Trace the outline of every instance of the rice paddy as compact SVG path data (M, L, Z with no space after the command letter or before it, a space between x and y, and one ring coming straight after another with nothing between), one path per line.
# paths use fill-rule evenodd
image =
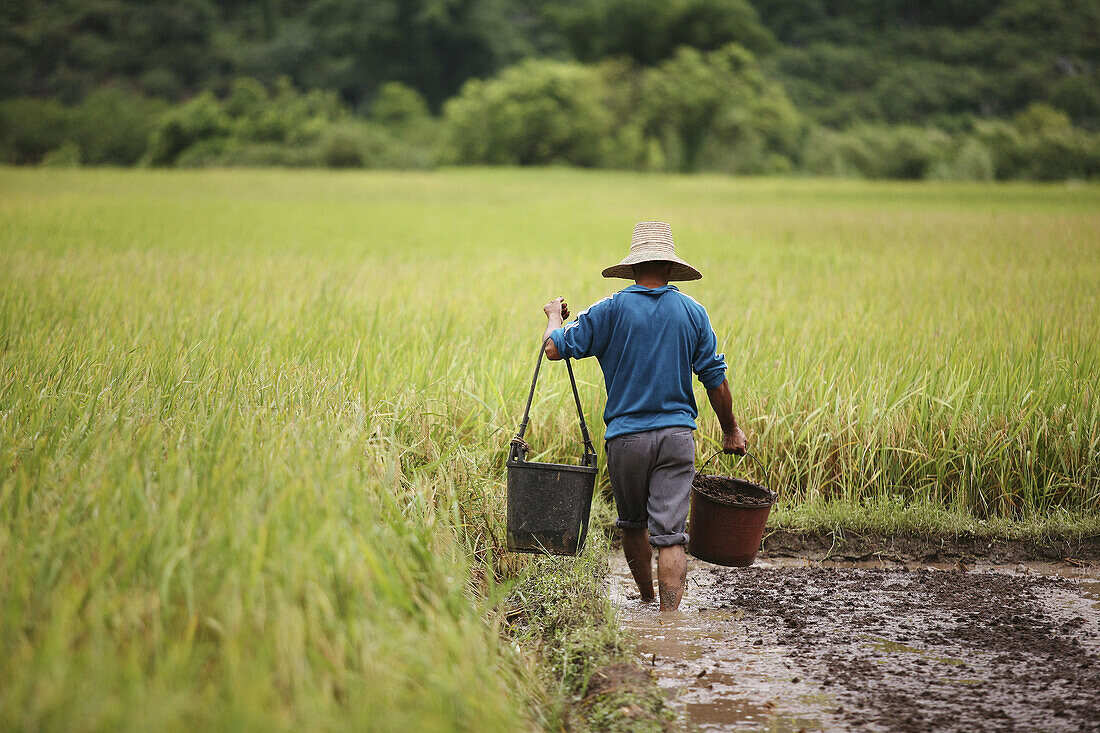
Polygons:
M705 274L681 288L707 306L727 360L736 413L781 497L779 519L816 507L880 511L921 509L969 521L1094 521L1100 510L1100 186L894 183L693 177L559 170L447 170L430 173L266 171L0 170L0 729L510 729L555 726L557 692L543 674L546 662L500 634L508 583L537 567L568 575L570 563L504 556L504 449L520 418L549 298L564 294L574 312L627 283L602 280L600 270L624 255L636 220L669 220L681 255ZM551 366L539 382L528 437L538 459L573 460L581 449L565 372ZM589 423L600 438L603 393L598 365L589 359L575 366ZM715 451L720 432L700 386L699 455ZM596 536L590 559L607 548Z

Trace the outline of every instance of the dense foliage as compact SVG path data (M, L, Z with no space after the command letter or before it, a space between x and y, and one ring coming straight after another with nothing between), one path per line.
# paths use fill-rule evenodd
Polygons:
M916 3L899 0L753 0L764 22L783 44L768 61L774 73L786 82L795 104L826 124L844 124L867 119L897 122L928 120L955 125L969 116L1008 116L1039 100L1064 110L1077 122L1095 129L1100 122L1100 5L1092 0L936 0Z
M1090 0L944 0L915 4L898 0L380 0L242 0L215 4L200 0L64 0L46 3L17 0L0 5L0 162L65 164L429 166L439 162L572 165L746 173L795 171L875 177L975 179L1093 177L1100 173L1100 6Z

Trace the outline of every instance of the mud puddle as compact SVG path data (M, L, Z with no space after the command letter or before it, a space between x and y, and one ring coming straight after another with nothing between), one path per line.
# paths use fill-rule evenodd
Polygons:
M1048 563L977 566L827 562L823 564L795 559L759 560L753 568L722 568L693 560L684 601L678 613L660 615L654 606L641 603L623 559L613 557L610 590L624 624L634 632L641 657L691 728L708 731L911 730L988 731L1015 730L1056 731L1100 730L1100 568Z

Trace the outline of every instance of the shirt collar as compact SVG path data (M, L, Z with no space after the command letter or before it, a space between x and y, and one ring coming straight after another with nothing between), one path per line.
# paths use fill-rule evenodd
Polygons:
M659 293L671 290L678 291L678 288L670 283L664 286L657 288L649 288L635 283L623 289L621 292L641 292L646 293L650 292Z

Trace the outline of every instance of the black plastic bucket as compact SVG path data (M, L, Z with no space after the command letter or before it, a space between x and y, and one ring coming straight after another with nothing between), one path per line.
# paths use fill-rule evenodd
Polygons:
M509 551L565 555L578 555L583 548L586 538L597 470L593 467L529 462L514 454L507 463L507 547Z
M523 439L528 423L530 410L544 352L541 347L519 432L511 439L507 463L507 549L511 551L560 555L578 555L583 548L586 539L597 470L595 452L588 433L570 361L565 360L575 402L584 449L580 465L570 465L530 462L525 460L530 448Z

